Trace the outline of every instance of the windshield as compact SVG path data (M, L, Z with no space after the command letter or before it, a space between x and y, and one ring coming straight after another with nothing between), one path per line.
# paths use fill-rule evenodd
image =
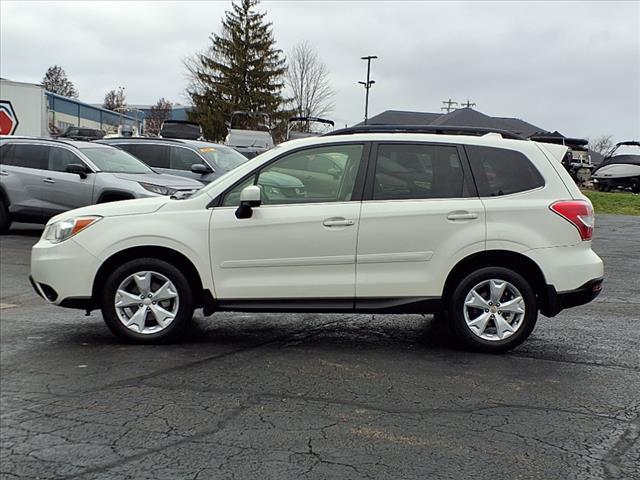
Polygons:
M112 173L151 174L155 172L145 164L126 152L117 148L100 147L81 148L82 153L86 155L101 171Z
M212 162L220 168L226 171L229 171L246 162L248 159L234 149L226 147L217 146L215 147L203 147L199 149L199 152L208 160Z

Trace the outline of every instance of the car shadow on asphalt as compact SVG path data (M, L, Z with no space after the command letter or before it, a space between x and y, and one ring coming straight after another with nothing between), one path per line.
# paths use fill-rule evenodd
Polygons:
M280 320L277 315L243 314L232 315L226 314L222 321L216 323L215 316L204 319L197 314L191 328L177 341L158 345L172 350L187 346L219 347L226 349L247 349L274 346L280 349L303 347L307 349L393 350L422 349L433 351L460 350L459 346L451 338L445 325L429 316L411 315L402 316L400 324L394 324L393 316L386 316L378 319L371 315L349 316L343 319L338 315L313 316L313 323L302 313L299 317L290 314ZM124 342L115 337L103 325L100 329L92 322L71 333L67 332L67 341L90 344L96 346L126 346L133 348L141 346Z

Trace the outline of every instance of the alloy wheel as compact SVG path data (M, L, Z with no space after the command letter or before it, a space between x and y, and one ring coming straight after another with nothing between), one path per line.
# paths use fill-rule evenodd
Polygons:
M126 328L134 332L147 335L157 333L165 329L174 321L179 309L179 294L173 282L160 273L152 271L140 271L126 277L117 288L114 300L115 309L119 320Z
M501 341L515 334L522 325L525 315L525 302L519 290L510 282L500 279L489 279L479 283L470 290L465 299L463 308L464 318L468 328L477 336L488 341Z

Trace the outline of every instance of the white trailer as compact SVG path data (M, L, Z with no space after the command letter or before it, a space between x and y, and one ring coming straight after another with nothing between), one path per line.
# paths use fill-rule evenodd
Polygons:
M41 85L0 79L0 135L34 136L38 137L49 136L47 104L45 94L45 88Z

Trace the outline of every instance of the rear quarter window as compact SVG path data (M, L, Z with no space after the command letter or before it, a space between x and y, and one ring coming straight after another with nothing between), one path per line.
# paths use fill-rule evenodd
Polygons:
M544 179L529 159L520 152L512 150L480 146L465 146L466 151L477 186L480 197L506 195L536 189L545 185Z

